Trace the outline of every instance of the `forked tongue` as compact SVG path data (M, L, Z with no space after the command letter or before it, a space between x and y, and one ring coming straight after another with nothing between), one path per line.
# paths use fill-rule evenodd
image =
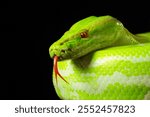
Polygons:
M67 83L69 84L61 75L58 70L57 61L58 63L58 56L54 56L54 69L53 67L54 70L56 82L57 84L57 75L63 80Z

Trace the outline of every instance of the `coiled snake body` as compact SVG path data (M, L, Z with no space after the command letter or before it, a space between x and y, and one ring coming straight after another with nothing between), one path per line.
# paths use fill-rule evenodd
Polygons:
M58 95L62 99L124 99L150 99L150 33L148 32L134 35L127 30L119 20L110 16L102 16L100 17L90 16L74 24L59 40L52 44L49 50L50 52L50 57L54 58L54 62L53 81L55 89Z

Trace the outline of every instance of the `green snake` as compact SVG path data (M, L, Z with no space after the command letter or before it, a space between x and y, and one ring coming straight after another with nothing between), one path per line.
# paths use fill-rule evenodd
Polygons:
M129 32L118 19L108 15L99 17L91 16L81 20L76 23L67 31L64 34L60 39L52 44L49 49L50 57L54 59L53 82L56 91L58 95L61 99L98 100L127 100L134 99L132 100L150 99L150 32L135 34L135 35Z

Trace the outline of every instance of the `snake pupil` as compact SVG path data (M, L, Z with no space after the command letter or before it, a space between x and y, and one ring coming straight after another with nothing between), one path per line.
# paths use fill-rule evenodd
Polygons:
M87 30L86 32L81 32L80 34L81 38L87 38L88 36Z

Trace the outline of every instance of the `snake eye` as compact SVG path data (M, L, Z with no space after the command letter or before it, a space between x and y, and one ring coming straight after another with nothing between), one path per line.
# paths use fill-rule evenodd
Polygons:
M85 31L80 33L81 38L87 38L88 36L88 31Z

